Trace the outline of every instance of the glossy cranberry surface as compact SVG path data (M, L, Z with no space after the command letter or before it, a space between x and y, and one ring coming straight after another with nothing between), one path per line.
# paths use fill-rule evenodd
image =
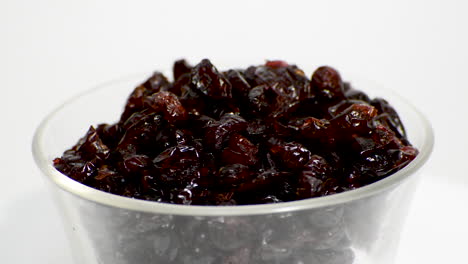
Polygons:
M387 177L412 161L419 152L408 141L404 127L395 109L383 98L371 98L342 80L337 70L327 66L319 67L309 79L300 68L282 61L268 61L263 65L220 71L206 58L193 67L184 60L175 61L173 69L174 82L158 71L132 91L118 123L93 125L78 143L53 161L55 167L70 178L94 188L115 194L142 199L169 203L201 205L230 205L275 203L328 195L358 188Z

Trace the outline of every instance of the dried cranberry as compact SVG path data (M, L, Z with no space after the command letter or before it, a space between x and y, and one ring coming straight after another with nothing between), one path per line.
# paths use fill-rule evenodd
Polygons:
M180 101L189 114L197 115L201 115L205 113L205 109L207 108L207 100L205 99L190 86L189 85L190 80L190 76L183 75L174 85L174 89L180 90Z
M393 107L382 98L371 99L363 92L342 81L338 71L326 66L317 69L310 80L297 66L281 61L268 61L262 65L242 69L219 72L211 62L205 59L193 67L184 60L175 61L173 68L174 82L169 81L161 72L156 72L131 92L119 121L114 124L99 124L95 130L92 126L78 143L53 161L54 167L74 180L103 191L144 200L191 205L236 205L283 202L333 194L361 187L383 178L402 168L417 157L418 151L408 141L401 120ZM232 254L230 258L220 259L215 256L203 258L204 248L180 258L172 257L172 262L182 263L196 260L219 263L225 260L250 258L257 262L268 261L277 249L287 250L282 255L285 263L304 257L300 254L295 258L291 253L291 247L305 247L317 252L317 242L301 240L304 235L298 226L290 230L304 245L283 242L275 244L265 240L264 248L248 252L236 245L227 246ZM333 236L320 243L320 248L331 245L341 239ZM200 243L213 246L206 236Z
M250 110L252 114L257 115L262 115L262 116L268 113L269 111L270 104L266 94L265 95L266 89L266 85L260 85L251 89L248 95L248 98Z
M353 133L359 132L364 133L370 131L371 128L369 124L372 120L377 114L377 110L373 107L369 105L362 103L364 104L353 104L347 108L340 114L333 118L330 122L336 128L350 131L346 133Z
M283 182L289 175L289 173L285 173L276 171L276 170L271 169L269 170L261 170L249 180L241 184L237 190L240 192L254 192L263 191L267 190L276 184ZM246 200L242 200L242 202L247 204L249 203L248 199ZM244 194L247 198L249 196Z
M287 68L287 72L290 77L292 81L292 85L295 87L298 92L299 99L302 100L315 96L314 92L312 91L310 82L303 71L295 66L291 66Z
M242 136L237 134L238 135L231 136L227 147L222 152L221 158L224 164L233 164L237 163L238 164L249 165L251 166L256 164L258 160L257 156L258 152L258 147L252 144L249 140Z
M210 147L218 150L222 148L223 144L228 138L231 133L241 132L246 129L247 125L246 121L241 117L237 115L228 113L228 114L223 115L219 121L208 122L205 128L205 143Z
M287 62L279 60L275 60L271 61L267 61L265 64L265 66L273 68L278 68L285 67L289 66Z
M128 157L124 159L123 163L123 170L124 170L126 174L132 174L142 172L147 168L150 163L150 160L148 156L144 155L134 155Z
M109 148L103 143L94 127L91 126L88 131L85 137L80 141L76 147L76 149L81 155L84 159L91 160L95 158L99 160L105 160L109 156L110 152Z
M192 69L191 76L192 85L196 88L196 90L206 95L215 99L228 98L232 98L232 94L231 85L223 75L219 73L213 64L208 60L204 59Z
M99 136L104 144L108 146L111 149L115 148L118 142L117 139L121 135L121 131L120 127L118 123L112 125L104 124L100 124L96 129L96 131Z
M190 146L179 145L174 147L171 147L160 153L153 161L154 165L162 182L173 184L181 184L188 183L200 177L200 173L198 169L200 156L198 152L194 147Z
M293 142L286 143L281 143L274 145L270 148L271 153L285 166L290 169L298 169L303 168L306 163L311 159L311 152L299 143Z
M144 101L143 101L148 92L148 89L142 85L137 87L136 87L130 95L127 101L124 112L122 114L120 119L122 123L126 121L130 116L136 112L143 110L144 106Z
M312 117L308 117L306 118L302 118L293 120L289 123L288 127L294 129L292 130L297 131L299 136L303 138L310 139L319 139L325 137L328 128L330 124L328 120L324 119L319 119Z
M254 87L260 85L265 85L269 87L273 85L276 81L276 75L272 68L263 66L259 66L257 67L251 66L245 70L244 75L246 79L252 87Z
M189 74L192 68L192 66L188 64L186 60L182 59L175 61L173 67L173 74L174 82L176 82L181 76L185 74Z
M321 187L324 181L333 176L333 171L331 167L324 158L314 154L306 165L300 176L297 190L297 194L299 197L306 198L318 196L320 195Z
M163 114L165 119L169 122L174 122L180 120L185 120L187 117L187 113L185 109L182 105L177 96L170 92L165 91L161 91L153 94L145 100L146 105L155 111Z
M121 157L127 157L128 155L132 155L138 152L151 152L158 142L154 142L153 139L162 125L162 121L159 115L153 114L141 113L139 112L132 115L123 126L126 130L115 149L116 153L120 153Z
M237 99L241 99L247 95L251 89L251 87L242 74L242 73L236 70L230 70L225 73L226 77L231 84L232 86L232 90L233 94Z
M401 168L404 166L405 166L411 161L415 159L419 152L418 150L411 146L403 146L397 151L396 152L398 156L396 158L395 168Z
M237 186L241 183L250 178L252 174L250 171L248 166L237 163L234 163L220 168L217 178L218 183L229 188L229 186Z
M379 114L383 114L387 116L388 116L386 125L387 125L401 138L406 138L406 132L402 122L399 117L396 111L385 99L380 98L376 98L371 101L371 103L377 110Z
M311 84L312 88L317 95L321 98L325 100L339 100L345 97L343 93L344 89L340 74L334 69L326 66L322 66L317 69L312 76L311 80Z
M171 89L172 83L168 81L168 79L160 72L154 72L152 76L146 80L143 84L143 86L147 88L148 90L146 93L146 95L152 94L161 91L166 91Z

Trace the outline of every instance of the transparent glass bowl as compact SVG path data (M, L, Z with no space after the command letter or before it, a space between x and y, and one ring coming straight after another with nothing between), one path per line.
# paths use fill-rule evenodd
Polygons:
M208 264L231 263L343 264L380 264L393 263L399 241L399 237L421 169L428 159L433 148L433 132L426 118L411 105L391 91L376 88L375 84L351 79L354 87L387 99L398 111L406 127L410 140L421 152L416 159L403 169L380 181L355 190L329 196L277 204L238 206L190 206L166 204L127 198L96 190L81 184L58 172L52 165L52 160L74 144L85 134L90 124L111 123L118 120L126 98L135 86L143 81L147 76L142 74L104 84L69 100L48 116L38 128L33 141L33 154L37 164L45 177L63 216L63 222L70 241L75 263L143 264L147 263Z

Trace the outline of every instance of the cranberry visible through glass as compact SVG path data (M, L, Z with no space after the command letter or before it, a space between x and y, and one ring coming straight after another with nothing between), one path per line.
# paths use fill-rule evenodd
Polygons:
M333 194L357 188L385 178L408 164L418 155L418 151L408 141L404 127L395 109L384 99L371 97L343 81L337 70L327 66L319 67L309 79L297 66L276 60L268 61L263 65L220 71L207 59L194 66L183 60L175 61L173 68L173 82L159 72L154 73L130 94L119 121L114 124L101 124L91 128L78 143L52 162L56 169L73 179L94 188L119 195L160 202L193 205L235 205L285 202ZM242 248L231 258L242 259L245 252Z

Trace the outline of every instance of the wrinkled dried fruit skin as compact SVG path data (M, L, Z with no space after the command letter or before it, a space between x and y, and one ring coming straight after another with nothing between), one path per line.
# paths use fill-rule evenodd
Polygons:
M154 72L152 76L149 78L142 84L135 88L133 92L132 92L127 100L127 103L121 117L121 122L125 122L129 116L133 113L144 109L144 102L147 96L149 96L154 93L161 91L166 91L171 90L172 84L162 73L158 72Z
M145 103L147 107L153 110L158 113L162 113L164 117L168 122L172 122L181 120L185 120L187 117L187 113L185 109L182 105L177 96L170 92L165 91L161 91L153 94L145 99Z
M344 96L344 86L340 76L338 72L334 69L326 66L322 66L317 69L312 76L311 83L312 88L317 95L322 98L330 100L341 100Z
M227 141L230 135L237 132L241 132L247 128L247 122L243 118L237 115L233 114L224 114L219 121L214 121L208 122L204 128L205 132L204 142L208 147L213 149L220 150Z
M90 128L83 139L52 162L58 170L77 181L100 190L124 196L153 201L190 205L236 205L285 202L333 194L361 187L386 177L407 165L418 155L418 151L409 143L402 123L394 108L384 99L372 98L343 81L336 70L326 66L318 68L310 79L297 66L281 61L268 61L263 65L220 72L206 59L193 66L182 60L175 61L173 68L174 81L169 81L161 72L155 72L144 82L135 88L128 98L120 120L114 124L103 124ZM281 250L284 261L322 260L320 256L334 256L339 260L345 253L312 248L312 240L293 247L305 247L303 252L292 255L288 243L273 243L267 238L262 249L252 249L246 245L230 244L222 245L233 253L223 259L203 259L202 251L193 253L193 260L210 263L251 260L268 263L273 253ZM175 259L181 264L192 259ZM216 234L211 234L213 239L217 239Z
M329 121L325 119L319 119L312 117L303 118L291 120L288 126L290 128L296 132L297 136L302 138L309 139L320 139L325 137L328 129L330 125Z
M230 164L220 168L219 172L217 176L217 182L221 185L229 189L233 186L237 186L243 182L249 179L253 175L250 171L248 166L234 163L235 164Z
M197 65L192 69L191 82L197 91L214 99L232 98L232 89L231 85L225 77L221 74L209 60L204 59Z
M177 146L168 148L159 154L153 161L156 172L160 179L164 183L173 184L188 183L200 177L199 169L198 171L200 155L194 147L190 146L179 145Z
M399 137L406 138L406 133L403 124L400 119L396 111L385 99L379 98L375 98L370 102L377 110L379 114L385 116L384 120L386 121L385 124L386 125L394 131Z
M273 145L270 149L271 153L278 159L278 162L282 163L286 167L290 169L299 169L303 167L310 159L312 154L309 150L300 144L293 142L287 143L281 143Z
M154 72L152 76L145 81L142 85L148 89L148 94L146 95L162 91L166 91L171 89L172 83L168 81L168 79L160 72Z
M103 143L94 127L90 127L90 128L82 141L78 143L76 147L77 151L81 154L84 159L91 160L95 158L102 161L106 160L110 152L109 148L105 145Z
M366 133L372 129L372 122L373 118L377 115L377 110L373 107L369 105L365 104L353 104L331 120L331 125L335 127L335 129L340 130L345 130L344 133Z
M143 171L149 167L150 161L149 157L145 155L134 155L132 156L126 157L122 163L123 167L121 171L125 171L127 175L137 174L142 171Z
M242 73L236 70L230 70L225 73L227 80L231 83L233 95L236 99L241 100L248 94L251 89L250 85L246 80Z
M110 149L115 148L122 134L121 129L118 123L111 125L105 124L101 124L97 126L96 131L103 143L104 144Z
M239 164L244 165L251 166L255 165L258 161L257 155L258 153L258 148L247 139L240 135L235 135L230 137L227 147L222 152L221 158L224 164Z
M182 59L175 61L173 67L173 76L174 80L178 80L181 76L185 74L189 74L192 68L193 67L189 64L188 64L186 60Z

